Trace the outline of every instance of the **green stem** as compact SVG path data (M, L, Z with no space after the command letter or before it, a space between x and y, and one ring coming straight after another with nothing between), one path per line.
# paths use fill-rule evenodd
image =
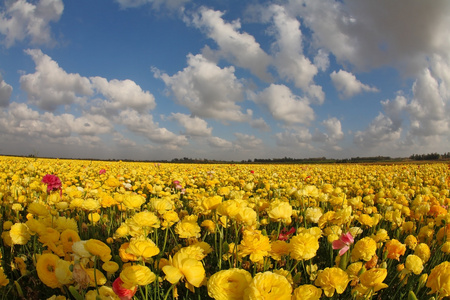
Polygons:
M164 298L164 300L167 300L168 298L169 293L172 291L175 286L175 284L172 284L168 291L167 292Z

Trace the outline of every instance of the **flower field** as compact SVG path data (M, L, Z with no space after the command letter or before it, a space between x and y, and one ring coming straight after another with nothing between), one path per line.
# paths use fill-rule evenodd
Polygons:
M448 212L450 175L449 165L443 163L425 164L371 165L343 164L324 165L188 164L169 164L0 157L1 242L0 299L254 299L441 299L450 296L450 216Z

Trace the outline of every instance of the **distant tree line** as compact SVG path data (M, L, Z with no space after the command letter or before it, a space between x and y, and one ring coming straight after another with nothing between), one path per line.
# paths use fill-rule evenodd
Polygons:
M448 153L440 154L436 153L422 154L414 154L409 157L410 159L415 160L434 160L445 159L449 159L450 157L450 152L446 152Z

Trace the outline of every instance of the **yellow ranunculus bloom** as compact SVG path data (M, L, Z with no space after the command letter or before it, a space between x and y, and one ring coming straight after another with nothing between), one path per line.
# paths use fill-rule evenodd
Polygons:
M265 256L268 256L271 250L271 246L270 241L268 237L263 235L260 230L244 230L242 240L240 245L238 245L239 256L246 257L244 256L250 255L250 260L253 262L261 262Z
M319 245L318 238L310 233L304 232L297 235L291 238L290 245L290 253L291 257L297 260L307 260L313 258L316 254L317 250L319 249Z
M9 284L9 280L5 274L3 269L4 268L0 267L0 287L5 286Z
M422 259L419 257L413 254L409 255L408 255L405 262L405 267L408 271L412 272L417 275L418 275L422 272L423 268L424 268Z
M46 285L52 288L56 288L61 286L55 273L56 268L59 258L56 254L46 253L39 256L37 261L36 268L39 279Z
M147 238L139 237L141 238L132 238L126 251L128 253L137 256L135 257L140 257L145 260L146 260L156 255L161 251L151 239Z
M383 282L387 276L387 269L381 268L373 268L369 270L362 273L359 278L360 278L360 284L364 286L366 288L373 289L374 293L384 288L388 287L388 285L384 283Z
M450 262L446 261L433 268L430 273L427 280L426 287L431 288L431 294L438 293L439 296L438 299L442 299L444 297L450 296Z
M24 245L28 242L31 236L28 227L25 223L17 223L13 225L12 225L10 230L9 233L13 244Z
M185 216L182 221L177 224L175 228L175 233L177 233L178 234L180 238L196 238L200 237L201 228L200 227L197 222L198 218L198 216L192 215L188 216Z
M288 202L284 202L276 201L271 203L268 209L268 215L271 220L275 222L282 222L286 224L290 224L291 222L292 211L292 207Z
M96 239L91 239L87 241L86 240L85 246L86 250L92 255L100 257L100 259L104 262L109 261L111 258L111 251L110 247L103 242Z
M95 282L95 278L98 286L106 284L107 279L106 278L104 274L99 269L89 268L85 269L85 270L90 280L89 284L91 287L96 286ZM95 271L95 276L94 274Z
M414 254L420 257L423 261L425 263L428 261L431 255L431 253L430 249L428 245L424 243L421 243L417 245L414 250Z
M177 252L174 256L169 259L169 264L162 267L162 271L166 274L166 278L170 283L175 284L184 278L185 278L188 283L196 287L201 286L205 278L205 271L202 262L190 257L188 253L181 252Z
M248 286L252 280L252 276L248 271L241 269L235 268L226 270L222 270L212 275L209 279L207 283L208 295L213 298L217 300L236 300L243 299L244 291Z
M309 284L305 284L300 286L295 289L292 296L292 300L319 300L321 297L322 293L322 289L318 288L313 285Z
M367 261L371 260L373 256L376 252L376 241L369 237L365 237L360 240L359 240L355 243L354 248L351 253L351 257L352 261L362 260Z
M336 291L338 294L342 294L345 290L348 284L349 278L347 273L341 269L336 267L331 268L327 268L323 270L319 271L318 275L314 283L318 286L322 288L324 292L327 297L332 297Z
M269 271L265 272L256 274L252 281L250 283L248 288L244 292L244 300L255 300L259 299L276 300L291 300L292 287L286 277Z
M119 276L124 283L124 287L130 289L137 285L145 286L151 283L156 279L156 275L147 267L142 265L133 265L123 269Z

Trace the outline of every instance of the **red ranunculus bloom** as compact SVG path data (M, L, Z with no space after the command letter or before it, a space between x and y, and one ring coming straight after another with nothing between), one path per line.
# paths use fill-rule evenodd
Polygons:
M122 286L124 282L123 282L119 276L113 283L112 286L112 288L115 294L122 300L130 300L135 294L137 290L137 286L136 286L132 289L128 289Z
M62 185L61 181L58 176L50 174L48 174L44 176L42 180L43 183L47 184L47 193L50 193L51 191L58 190L59 188L61 194L62 192Z

